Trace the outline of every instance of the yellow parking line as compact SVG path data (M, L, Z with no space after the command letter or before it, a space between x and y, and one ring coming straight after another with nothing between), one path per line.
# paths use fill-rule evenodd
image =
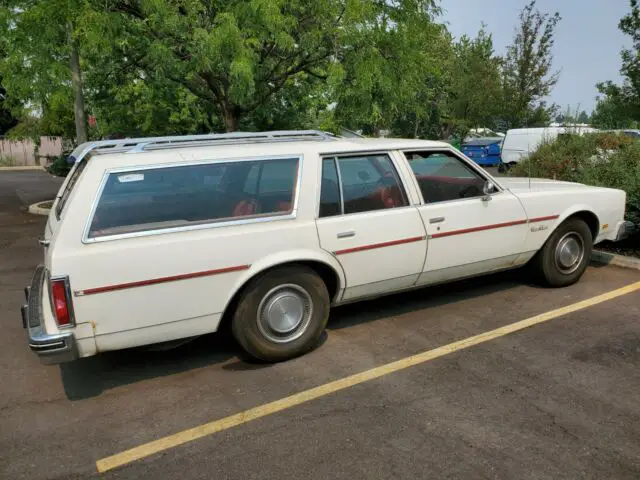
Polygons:
M96 465L98 472L105 472L157 453L198 439L284 410L359 384L468 348L551 320L639 290L640 281L616 290L606 293L514 323L384 365L297 393L287 397L217 420L197 426L98 460Z

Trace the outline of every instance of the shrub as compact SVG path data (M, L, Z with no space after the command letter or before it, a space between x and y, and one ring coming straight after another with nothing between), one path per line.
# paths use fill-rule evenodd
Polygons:
M572 181L577 181L581 167L606 154L623 150L635 144L635 140L627 136L611 133L599 133L586 135L568 134L560 136L556 141L544 143L526 159L513 167L510 171L510 175L517 176L527 176Z
M561 137L554 142L543 144L532 154L509 171L509 175L516 176L547 178L570 181L591 185L621 189L627 193L627 219L640 225L640 143L630 137L613 133L598 133L580 136L571 134Z
M585 164L577 180L581 183L624 190L627 194L627 210L626 217L636 225L640 225L640 143L608 156L607 161Z
M50 174L61 177L65 177L69 172L72 166L72 165L67 163L67 158L71 152L63 152L63 153L55 158L55 159L46 169Z
M15 161L13 157L8 155L4 156L0 154L0 166L4 167L8 167L15 166Z

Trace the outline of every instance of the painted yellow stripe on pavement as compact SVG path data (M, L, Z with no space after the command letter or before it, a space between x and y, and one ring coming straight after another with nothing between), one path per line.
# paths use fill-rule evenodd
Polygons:
M98 460L96 465L98 472L106 472L152 455L249 422L354 386L477 345L551 320L616 298L640 290L640 281L627 286L505 326L387 364L306 390L278 400L217 420L164 437Z

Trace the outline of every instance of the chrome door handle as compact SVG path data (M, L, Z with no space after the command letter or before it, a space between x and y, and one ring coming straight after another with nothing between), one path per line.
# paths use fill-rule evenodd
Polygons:
M441 223L445 221L445 217L437 217L429 219L429 223L432 224Z
M337 238L340 239L354 237L356 233L355 231L349 231L345 232L342 232L337 234Z

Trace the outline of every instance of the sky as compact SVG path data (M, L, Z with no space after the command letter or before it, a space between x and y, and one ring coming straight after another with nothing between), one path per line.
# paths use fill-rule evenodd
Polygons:
M573 113L577 108L590 112L594 109L597 93L596 82L611 80L620 83L620 49L631 46L631 40L618 29L619 20L630 11L629 0L538 0L537 8L544 12L559 12L562 18L557 28L554 52L554 69L561 71L559 82L551 93L550 101L557 103L564 112L569 105ZM530 0L440 0L444 19L453 35L458 37L464 34L475 36L483 21L493 37L496 54L503 54L507 45L512 42L520 11Z

